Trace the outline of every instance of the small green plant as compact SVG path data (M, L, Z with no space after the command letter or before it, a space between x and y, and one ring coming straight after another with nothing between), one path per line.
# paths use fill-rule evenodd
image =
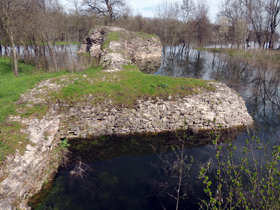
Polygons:
M94 141L90 143L93 145L98 145L99 144L98 140L94 140Z
M69 144L67 139L65 138L64 140L60 141L60 147L64 149L65 149L71 145Z
M169 84L160 83L159 86L165 89L170 87L167 85Z

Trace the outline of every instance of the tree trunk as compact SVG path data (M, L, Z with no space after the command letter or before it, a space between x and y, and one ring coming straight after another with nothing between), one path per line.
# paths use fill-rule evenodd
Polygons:
M35 59L36 65L36 67L39 71L40 68L39 63L39 57L38 48L36 44L35 43L34 48Z
M15 47L15 45L12 46L13 51L14 65L14 72L16 77L20 76L19 75L18 70L17 59L17 55Z
M10 31L10 39L12 47L13 54L14 64L14 72L16 77L20 76L19 75L18 70L17 60L17 56L15 46L14 39L12 31Z
M7 45L4 45L5 54L3 55L6 57L8 57L8 52Z
M55 68L57 72L58 69L56 59L50 45L49 44L48 42L47 44L49 51L50 54L54 62Z

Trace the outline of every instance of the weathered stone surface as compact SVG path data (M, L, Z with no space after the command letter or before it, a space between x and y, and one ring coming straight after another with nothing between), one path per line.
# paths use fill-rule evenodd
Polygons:
M173 131L182 127L189 129L195 132L202 129L211 129L221 125L222 128L228 128L243 125L249 125L253 123L252 117L248 114L247 109L243 100L236 92L221 83L208 82L217 89L211 92L204 89L198 90L198 94L186 96L182 98L168 97L168 100L157 98L153 100L147 100L139 99L135 107L130 109L126 108L114 107L109 100L101 105L95 106L91 105L94 98L89 94L87 103L71 106L63 101L55 104L48 100L50 90L57 91L68 83L72 82L65 77L61 79L60 83L64 81L62 86L51 80L47 80L39 84L33 89L22 95L21 100L26 102L31 105L43 103L50 103L50 108L46 116L41 119L36 119L35 117L25 118L18 116L10 116L9 120L21 122L25 127L22 132L28 135L31 143L26 147L26 151L21 155L18 150L15 155L8 157L6 163L6 168L1 168L0 177L3 181L0 184L0 209L6 210L18 207L22 209L28 209L26 204L29 197L40 190L45 180L48 180L51 175L58 168L57 154L53 152L61 139L86 138L93 136L127 134L153 132ZM64 110L63 113L59 110Z
M37 104L48 104L50 108L47 114L41 120L35 117L25 118L18 116L10 116L8 120L21 122L24 126L21 132L28 135L30 142L23 155L18 151L13 155L9 156L6 161L6 167L0 169L0 194L0 210L21 209L28 209L27 204L28 198L40 190L45 180L48 180L58 167L58 155L54 150L61 139L86 138L93 136L126 134L173 131L183 127L194 132L204 129L213 129L220 125L223 129L243 125L249 125L253 123L252 117L248 113L244 102L237 93L221 83L210 82L216 89L215 91L199 90L199 94L186 96L182 98L169 97L165 100L158 98L151 100L139 99L134 108L130 109L112 106L110 99L102 105L96 106L91 105L94 99L91 95L87 96L88 100L86 104L78 104L71 106L63 101L56 104L51 103L49 91L58 91L72 81L65 77L60 80L59 84L51 80L47 80L40 83L33 89L22 95L18 103L27 103L27 106L31 107ZM94 57L100 58L107 70L115 71L121 69L121 65L139 62L155 57L160 58L161 54L161 44L157 37L142 38L139 34L134 34L123 29L114 27L100 27L94 29L85 40L79 53L89 52ZM100 49L109 32L120 32L130 39L118 41L111 41L107 49ZM143 61L143 67L147 63Z
M108 71L116 71L122 69L122 65L135 64L140 64L142 67L144 62L149 61L156 59L154 66L161 66L157 64L161 57L162 46L158 37L154 36L149 36L143 35L133 32L128 31L122 28L114 27L97 27L92 30L84 40L80 50L76 54L85 53L90 53L91 56L99 59L103 65L104 69ZM121 37L126 37L126 39L122 39L118 41L112 40L107 48L102 49L103 42L106 40L106 36L112 32L119 32Z
M161 57L153 57L151 58L147 58L136 60L135 63L141 71L142 72L148 74L153 74L160 68L161 64Z
M57 159L56 154L51 153L58 143L58 130L62 116L55 112L51 109L47 115L41 119L31 118L22 118L19 116L10 116L8 120L21 122L26 128L21 130L21 132L28 135L30 142L26 147L24 154L20 154L19 151L7 158L7 166L0 169L0 178L6 174L6 178L0 183L0 210L17 209L32 209L27 206L27 201L30 195L39 192L44 182L49 179L51 175L55 172L58 166L57 162L50 160ZM31 106L39 103L46 103L47 97L47 93L52 90L58 91L62 86L51 82L51 80L47 80L37 85L34 89L30 90L25 94L21 96L23 101L30 103Z

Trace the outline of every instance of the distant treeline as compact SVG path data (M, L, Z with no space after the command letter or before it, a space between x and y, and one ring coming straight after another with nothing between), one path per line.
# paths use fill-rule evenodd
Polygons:
M46 48L55 62L55 54L52 47L57 41L76 42L82 42L84 38L90 29L98 25L108 25L119 26L132 31L138 31L158 35L164 46L181 44L185 47L194 46L201 47L207 45L232 46L245 49L252 43L262 49L274 49L277 41L279 37L278 33L280 4L280 0L223 0L219 14L217 16L215 23L211 23L209 19L209 7L206 1L202 1L184 0L176 2L162 1L155 9L155 14L154 18L148 18L144 17L140 14L133 14L133 8L123 0L68 0L67 5L63 5L56 0L0 0L0 55L3 48L10 49L5 51L11 59L11 68L18 76L17 63L17 55L16 46L21 45L31 47L35 55L35 61L37 68L44 68L40 61L44 59Z

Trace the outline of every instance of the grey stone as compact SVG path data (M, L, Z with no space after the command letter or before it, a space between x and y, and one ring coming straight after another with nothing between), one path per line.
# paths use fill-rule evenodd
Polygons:
M122 65L126 65L134 63L140 66L149 66L144 69L143 70L149 73L160 66L161 60L161 56L162 46L158 37L146 38L140 36L136 33L126 30L122 28L114 27L103 26L101 27L97 27L91 30L83 42L80 49L76 52L77 54L86 53L90 53L91 56L96 58L101 61L105 70L108 71L118 71L122 69ZM117 31L124 34L124 36L131 37L131 40L122 40L118 41L114 40L110 42L108 48L102 49L102 45L107 35L111 32L115 32Z

